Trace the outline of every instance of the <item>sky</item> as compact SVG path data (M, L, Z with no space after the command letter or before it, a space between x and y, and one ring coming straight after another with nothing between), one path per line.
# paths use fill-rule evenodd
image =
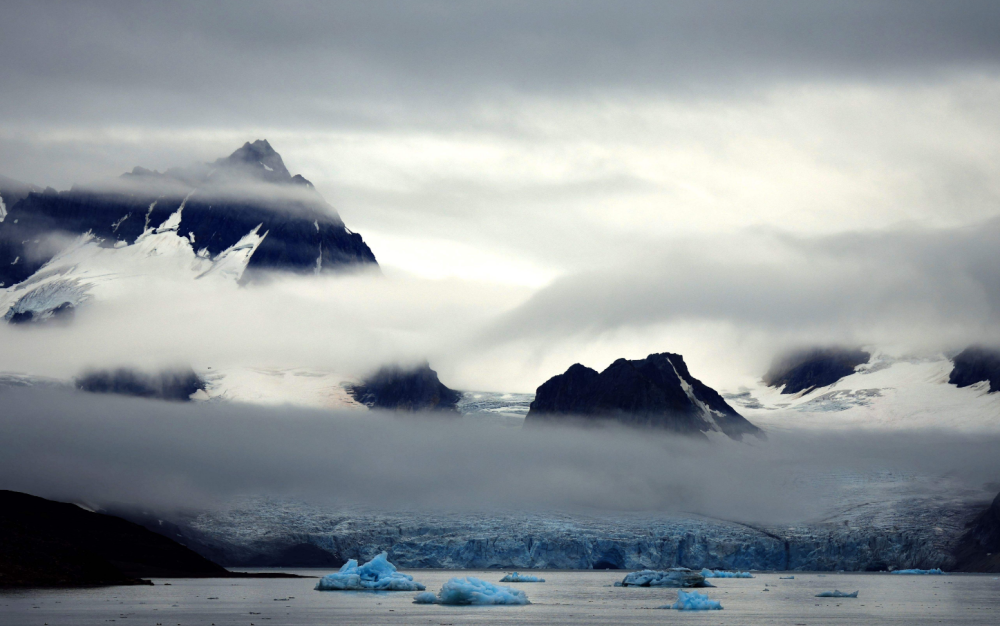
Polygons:
M268 138L290 170L312 180L352 230L363 234L394 287L362 289L363 311L375 311L382 344L394 337L413 339L399 354L428 356L455 387L528 391L577 360L601 368L620 356L635 358L666 350L683 353L696 376L720 387L760 374L780 347L806 343L894 344L928 351L1000 340L1000 277L995 262L1000 236L1000 5L994 2L295 2L1 2L4 17L0 27L0 174L55 189L115 176L137 165L155 169L213 160L256 138ZM434 293L441 310L419 302L421 293Z

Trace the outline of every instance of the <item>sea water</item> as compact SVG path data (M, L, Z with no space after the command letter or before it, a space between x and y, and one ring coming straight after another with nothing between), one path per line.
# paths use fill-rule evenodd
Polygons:
M723 611L684 613L654 608L676 602L677 590L664 588L613 587L627 572L613 571L531 571L545 577L546 583L508 584L527 592L531 605L519 606L463 607L413 604L412 592L314 592L315 579L154 579L155 586L115 587L67 590L0 591L0 625L75 626L102 625L241 625L400 624L413 625L470 624L569 625L592 624L661 624L666 623L776 626L854 624L1000 624L1000 581L996 575L896 576L885 574L824 574L795 572L795 580L778 580L785 573L761 574L752 579L712 579L717 588L699 590L722 603ZM499 570L407 570L434 593L452 576L473 576L496 583L505 573ZM816 598L816 593L836 589L860 592L858 599ZM282 570L318 578L330 570Z

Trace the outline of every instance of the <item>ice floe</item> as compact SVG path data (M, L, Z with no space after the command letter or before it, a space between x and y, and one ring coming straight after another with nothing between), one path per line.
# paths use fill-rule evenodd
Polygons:
M829 598L858 598L858 591L847 593L849 592L842 592L838 590L828 591L819 593L814 597Z
M723 610L721 602L708 599L708 594L702 594L694 591L688 592L678 590L678 600L674 604L658 607L662 609L670 609L688 611L715 610Z
M414 599L414 603L421 604L462 605L524 605L529 604L527 596L523 591L508 587L504 587L473 577L458 578L454 577L446 582L436 596L429 592L418 594Z
M505 575L499 582L505 582L509 583L514 582L526 583L545 582L545 579L533 575L523 574L517 572L513 572Z
M393 564L388 561L385 551L360 567L357 560L351 559L336 573L327 575L320 579L314 589L322 591L353 590L414 591L422 591L426 589L424 585L414 581L412 576L398 572Z
M712 585L706 583L703 575L685 568L672 568L667 570L643 570L630 573L620 582L615 585L625 587L631 586L652 587L707 587Z
M905 569L892 571L891 574L902 575L944 575L944 572L940 568L928 569L930 570L918 569Z
M704 578L754 578L754 576L749 572L717 570L712 570L705 568L703 568L700 573Z

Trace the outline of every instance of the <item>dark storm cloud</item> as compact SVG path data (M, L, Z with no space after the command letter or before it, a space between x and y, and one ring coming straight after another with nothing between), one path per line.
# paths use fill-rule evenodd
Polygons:
M708 443L625 430L515 429L407 415L353 414L221 404L177 404L48 390L5 390L0 397L0 487L98 504L123 502L159 507L204 508L238 495L292 495L312 500L393 508L430 507L437 511L472 509L574 509L692 513L750 521L803 520L823 513L841 494L836 490L815 489L815 482L833 472L910 472L932 479L905 487L929 496L985 498L1000 469L1000 443L995 436L970 436L935 432L774 434L768 441L743 444L722 440Z
M5 2L0 27L0 82L8 95L0 106L3 117L66 122L70 120L214 123L329 120L332 115L345 125L386 123L419 113L453 125L454 103L514 93L559 96L569 93L600 96L616 91L655 93L762 87L775 81L871 78L928 78L941 70L995 68L1000 60L1000 5L994 2L635 2L210 2Z

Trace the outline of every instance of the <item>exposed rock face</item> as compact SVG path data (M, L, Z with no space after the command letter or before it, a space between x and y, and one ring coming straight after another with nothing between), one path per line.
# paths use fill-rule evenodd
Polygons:
M949 383L961 388L981 382L989 381L989 393L1000 391L1000 350L977 346L970 346L957 355L953 360L954 366L949 378Z
M41 192L42 189L34 185L19 181L0 175L0 223L5 220L7 214L13 206L33 192Z
M777 388L782 387L782 394L793 394L831 385L854 372L857 366L867 363L871 357L870 353L859 349L851 349L835 347L801 350L776 358L763 379L766 385Z
M348 230L336 212L303 177L290 175L281 158L265 140L258 140L211 164L188 169L171 169L164 173L138 168L103 186L74 187L71 191L30 193L14 205L7 204L7 216L0 225L0 283L8 287L29 277L64 247L70 237L90 232L110 246L119 241L133 243L147 228L154 228L182 208L177 234L191 238L194 249L214 257L259 226L266 235L249 260L248 270L279 270L316 273L362 266L377 266L375 257L360 236Z
M556 421L567 418L583 418L587 420L610 420L631 426L653 427L687 435L718 431L738 440L745 434L761 435L762 431L740 415L715 391L691 376L681 355L668 353L650 355L642 360L619 359L601 373L579 364L574 364L563 374L555 376L539 387L526 418L526 424Z
M87 511L75 505L55 502L17 492L0 491L0 587L101 585L106 584L135 584L144 582L138 578L153 576L228 576L225 569L167 538L120 518Z
M408 369L397 366L387 366L380 369L361 384L353 386L349 390L355 400L371 408L394 410L417 411L429 410L438 411L456 411L456 405L462 394L447 387L441 383L435 371L430 368L427 362L415 368Z
M955 552L956 569L960 571L981 572L1000 572L1000 493L991 504L970 523L968 530L959 542Z
M190 400L190 396L200 390L205 390L205 383L189 368L178 370L166 370L151 374L126 368L119 368L115 370L101 370L89 371L76 380L76 386L81 390L96 393L106 393L147 398L180 401Z

